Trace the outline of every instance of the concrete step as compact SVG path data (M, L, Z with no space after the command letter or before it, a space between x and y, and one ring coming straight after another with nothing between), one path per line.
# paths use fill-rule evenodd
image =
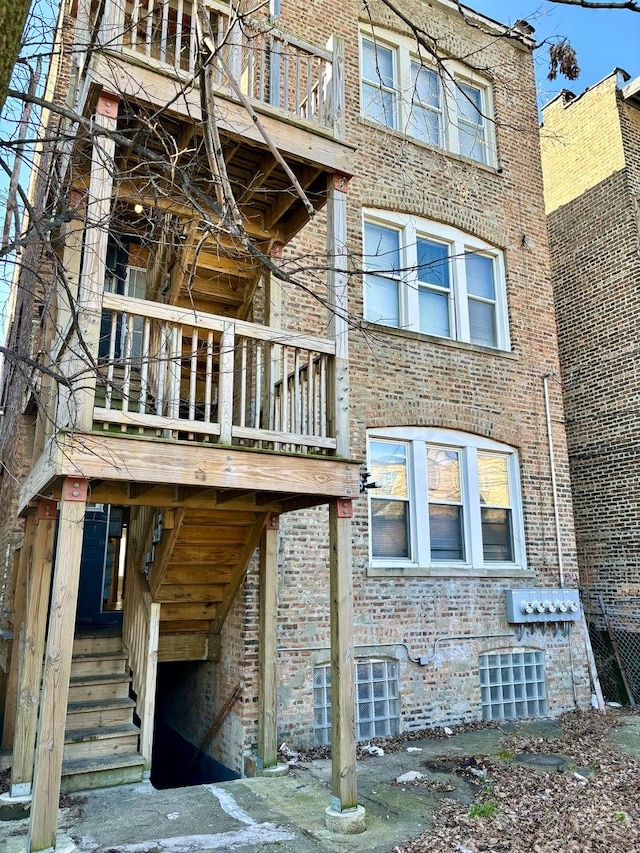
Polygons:
M116 652L105 652L76 655L73 656L71 668L71 677L78 677L84 675L113 674L124 674L127 661L127 657L125 653L121 651Z
M66 793L125 784L131 784L142 780L144 772L144 760L138 753L127 755L119 755L103 756L99 758L67 760L62 763L61 792Z
M83 701L89 701L120 698L128 698L129 694L130 677L124 674L102 674L90 676L86 675L71 677L69 689L69 702L75 703Z
M74 730L117 725L123 723L130 723L135 706L133 699L127 698L103 699L88 701L69 702L67 716L67 729Z
M66 730L63 760L86 759L94 759L105 756L126 755L137 753L139 729L131 723L126 723L115 726L102 726L95 728L86 728L75 730Z

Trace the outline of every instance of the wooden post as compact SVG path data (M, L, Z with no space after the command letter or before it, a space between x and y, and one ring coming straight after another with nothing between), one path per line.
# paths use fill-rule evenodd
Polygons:
M44 666L42 696L35 759L29 839L27 849L33 853L55 848L58 806L71 666L85 514L88 483L85 479L67 478L63 484L46 650Z
M97 363L106 265L106 261L114 170L115 142L110 137L95 134L93 143L82 266L77 303L79 329L93 364L85 364L85 371L81 370L77 388L75 392L77 403L77 428L87 431L92 429L96 378L95 367ZM98 97L94 124L108 131L115 131L117 126L118 98L104 91Z
M17 557L17 563L14 567L13 606L13 618L12 627L13 637L5 700L5 712L3 730L2 749L11 750L14 741L19 677L24 638L24 629L23 625L25 617L28 575L36 523L35 514L30 514L26 520L22 546Z
M266 282L265 305L265 321L266 325L272 328L282 328L282 282L272 272L265 275ZM281 242L274 242L271 248L270 253L271 257L277 261L282 259L284 246Z
M235 335L235 328L234 323L230 322L225 324L221 339L219 366L219 401L218 405L220 429L219 443L225 445L232 445L233 425L234 383L234 372L235 362L234 357Z
M33 546L25 628L23 661L19 689L13 751L10 793L12 797L27 796L31 793L35 745L49 598L57 506L54 501L43 500L38 504L35 534Z
M276 654L277 632L277 557L279 518L277 514L272 514L263 533L260 552L259 652L258 740L257 767L262 769L277 766L277 677Z
M354 712L354 668L353 617L351 500L332 500L329 507L330 559L331 680L332 734L332 811L340 813L357 807L356 755Z
M328 46L332 53L332 62L329 98L330 106L329 126L335 138L343 141L345 137L345 89L344 66L344 38L333 35L329 41Z
M348 179L341 175L330 175L328 181L327 226L327 299L329 311L329 330L336 343L336 354L333 375L332 391L333 403L329 413L332 420L332 427L337 443L336 454L341 457L349 457L349 434L348 361L348 310L347 291L348 277L347 273L346 220L346 194Z
M150 602L149 609L148 643L147 650L147 663L142 700L142 706L137 709L141 721L139 750L145 761L145 772L149 773L151 769L155 715L158 662L159 629L161 604L157 602Z

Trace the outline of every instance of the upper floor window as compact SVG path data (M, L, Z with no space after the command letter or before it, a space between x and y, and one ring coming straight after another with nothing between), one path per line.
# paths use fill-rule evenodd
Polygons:
M405 133L419 140L489 165L495 165L496 161L492 118L493 112L491 89L488 83L452 60L443 60L443 69L437 69L422 62L413 54L409 40L385 41L367 33L361 37L361 111L363 116L377 123Z
M454 228L406 216L384 213L384 220L373 212L365 211L363 231L363 266L365 270L364 317L369 321L503 350L509 350L509 342L504 261L501 251Z
M369 492L370 510L370 547L372 564L377 565L494 569L501 567L524 568L525 558L517 453L513 448L473 435L446 430L414 428L388 428L369 432L368 468L377 487Z

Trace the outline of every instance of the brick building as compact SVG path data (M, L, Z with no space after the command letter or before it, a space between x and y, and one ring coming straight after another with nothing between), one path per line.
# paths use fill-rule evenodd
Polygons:
M617 70L578 96L565 90L543 109L542 158L559 338L580 577L593 628L603 628L600 597L623 631L639 632L636 616L640 592L640 553L638 548L640 455L637 437L640 384L637 362L640 270L638 201L640 189L640 79L630 80L625 71ZM637 674L637 642L634 657L625 662Z
M437 55L384 3L330 2L270 4L271 19L229 18L227 5L211 3L210 35L198 43L190 4L69 9L61 67L71 81L70 103L83 115L73 148L52 151L54 180L39 190L48 205L70 205L56 238L51 281L18 293L15 327L40 314L33 352L55 371L40 381L37 399L13 378L6 401L24 399L26 445L32 447L25 477L12 467L14 431L3 436L4 462L22 481L4 476L6 576L13 574L13 635L24 621L28 666L18 669L19 646L7 654L7 723L17 750L11 788L49 806L35 811L32 851L51 840L52 795L41 782L59 776L69 790L88 769L106 783L158 769L169 744L202 749L231 772L272 772L281 737L296 744L332 743L334 767L329 825L360 819L355 790L355 741L427 726L546 715L589 705L590 687L580 609L569 477L557 344L543 202L530 39L448 1L403 3L404 14L433 37ZM85 694L102 709L104 680L125 681L130 672L141 732L119 719L108 736L133 738L127 768L91 752L97 737ZM45 679L38 721L22 697L38 690L43 654L64 661L63 678ZM52 604L23 605L27 580L47 602L56 511L59 515ZM122 672L87 675L87 669L116 659ZM197 53L209 69L199 75L202 99L193 83ZM60 710L68 705L67 744L62 748ZM15 536L17 515L27 520L22 537Z

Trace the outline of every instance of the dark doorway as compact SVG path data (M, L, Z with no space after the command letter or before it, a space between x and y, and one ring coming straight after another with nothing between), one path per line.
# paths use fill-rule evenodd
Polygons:
M85 516L76 624L80 628L121 626L122 622L124 567L124 557L126 546L126 528L123 508L104 504L88 504Z
M191 742L178 731L168 720L172 716L168 711L176 702L176 697L182 694L182 681L195 677L206 677L206 668L199 663L185 663L162 663L158 667L158 674L151 783L155 788L164 789L227 781L240 778L240 774L230 769L210 756L205 749L198 751L198 745Z

